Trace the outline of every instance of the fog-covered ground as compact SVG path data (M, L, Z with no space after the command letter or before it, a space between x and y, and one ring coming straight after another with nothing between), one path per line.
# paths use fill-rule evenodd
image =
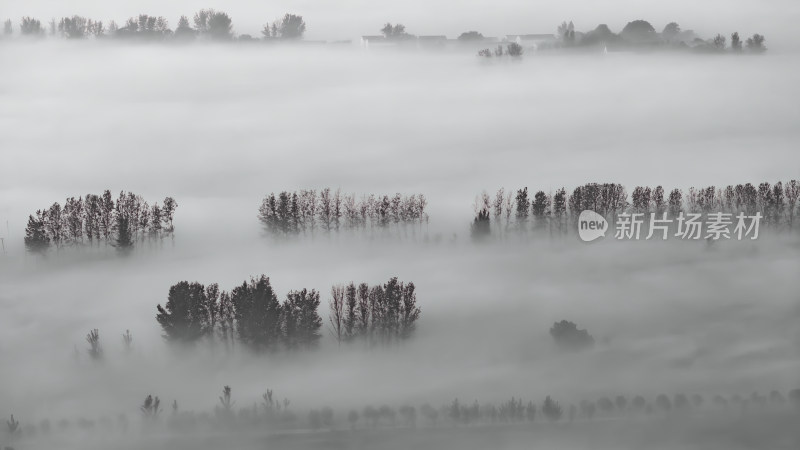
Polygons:
M41 420L126 414L134 421L148 392L188 409L211 411L224 384L232 385L239 406L252 405L268 387L301 411L330 404L342 419L347 409L372 404L443 404L455 399L499 402L514 395L538 401L551 394L565 405L602 396L643 394L651 401L659 394L747 395L800 388L799 237L786 235L749 242L603 242L586 246L575 241L472 244L467 237L474 194L504 186L548 190L597 180L681 188L798 178L798 57L792 52L770 52L761 56L656 55L652 54L528 55L520 61L481 61L469 54L366 52L356 48L328 49L218 46L162 47L53 42L0 45L0 214L7 253L0 257L0 416L14 414L25 424ZM303 287L321 290L326 303L331 284L353 281L377 284L393 276L415 283L423 312L415 340L389 349L340 348L327 336L319 351L292 355L227 355L220 349L177 354L166 348L154 317L156 303L164 303L169 286L181 280L217 283L225 290L260 272L269 275L279 295ZM256 216L261 197L267 192L327 186L357 193L424 193L429 201L428 240L402 242L340 238L277 244L261 236ZM175 238L158 249L141 248L125 259L109 252L66 249L43 260L24 253L22 238L27 215L54 202L104 189L133 191L155 201L171 194L178 202ZM598 339L593 351L565 355L555 351L547 329L558 319L574 320ZM86 357L84 335L99 327L107 361L96 365ZM726 434L728 423L675 446L699 447ZM134 333L134 355L123 355L121 334L128 328Z

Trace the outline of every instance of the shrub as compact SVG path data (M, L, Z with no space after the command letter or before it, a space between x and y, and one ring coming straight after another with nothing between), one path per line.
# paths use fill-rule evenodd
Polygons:
M551 335L559 347L570 350L580 350L594 346L594 338L584 329L578 329L576 324L569 321L563 320L560 322L556 322L550 330Z

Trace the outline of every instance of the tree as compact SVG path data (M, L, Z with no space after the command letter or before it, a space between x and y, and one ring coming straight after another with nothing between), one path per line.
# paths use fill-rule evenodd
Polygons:
M566 46L574 45L575 39L574 23L571 20L568 24L565 20L557 29L558 36Z
M416 302L415 285L411 282L406 284L400 283L400 288L402 297L399 314L399 327L398 334L401 339L406 339L411 337L416 329L416 323L421 313L421 309L417 306ZM396 281L395 277L389 282Z
M673 189L670 193L668 201L668 210L669 216L674 218L678 216L683 210L683 204L682 193L680 189Z
M10 36L9 35L13 34L13 25L11 20L7 19L4 23L3 30L4 35Z
M303 36L306 30L306 24L304 21L302 16L291 14L285 14L283 18L280 21L278 28L279 37L283 39L302 39Z
M99 339L99 333L98 329L93 329L87 334L86 339L90 346L87 351L89 355L92 359L96 361L101 360L103 356L103 351Z
M122 335L123 341L123 345L126 353L130 353L132 350L132 344L133 338L131 333L130 330L126 330L126 332Z
M232 21L228 14L210 9L202 9L195 14L194 18L195 30L200 34L208 37L213 40L228 40L233 37L232 28Z
M130 249L133 245L133 240L131 235L129 218L124 214L116 214L116 227L117 233L115 245L118 250L125 251Z
M514 42L507 44L506 53L510 56L515 57L521 57L524 51L523 48L519 43Z
M741 52L742 50L742 42L740 38L739 32L735 32L731 34L731 49L735 52Z
M183 281L173 285L170 289L165 307L157 305L158 313L156 317L164 332L164 338L171 342L193 343L212 332L209 306L204 286L200 283Z
M24 243L28 251L35 253L45 253L50 245L50 240L47 234L45 223L46 218L43 212L39 210L36 213L36 217L30 215L25 231Z
M218 303L218 313L217 311L219 333L227 349L228 348L232 348L235 336L235 316L234 307L229 293L224 291L220 292L220 299Z
M140 409L146 420L156 420L161 411L160 404L160 400L158 396L154 397L152 395L148 395Z
M344 337L344 286L338 285L331 288L331 299L329 302L329 320L332 333L336 339L337 343L341 343Z
M635 20L626 24L621 33L622 36L627 39L636 42L652 42L656 36L655 30L651 24L644 20Z
M191 28L188 18L183 14L179 19L177 26L174 32L175 38L180 39L194 39L196 33L194 29Z
M534 196L534 198L531 203L531 211L534 218L534 226L538 228L543 228L546 224L547 216L551 205L551 201L547 194L542 191L538 191Z
M71 17L65 17L61 19L58 25L58 30L68 39L81 39L87 37L87 19L76 15Z
M482 40L484 39L484 37L480 32L474 31L468 31L460 34L458 38L459 41Z
M671 22L666 25L661 34L666 40L671 41L677 37L681 32L680 26L675 22Z
M797 180L790 180L786 185L784 189L785 196L789 211L788 210L789 220L789 225L790 229L793 229L793 223L795 212L795 208L797 207L798 199L800 196L800 183L797 182Z
M346 286L345 291L344 318L343 326L345 339L350 340L354 338L357 334L358 313L357 308L358 310L357 290L354 284L352 282Z
M528 199L528 191L526 186L525 188L517 191L516 198L516 217L517 225L520 230L526 229L527 222L529 214L530 201Z
M748 50L752 52L760 53L766 51L766 47L764 46L765 36L758 34L754 34L753 36L747 39L746 44Z
M397 24L393 25L387 22L381 30L384 36L388 39L395 40L412 38L413 36L409 34L405 31L406 27L401 24Z
M236 324L240 341L256 351L271 350L275 348L282 337L281 322L281 307L273 290L268 277L262 275L257 278L251 278L249 282L245 282L231 291L231 300L233 304Z
M170 234L174 232L174 226L173 222L175 211L178 206L177 202L171 197L166 197L163 203L162 216L162 220L164 223L164 230Z
M659 394L656 399L656 406L657 408L666 412L670 411L672 407L672 403L669 398L664 394Z
M470 229L472 238L477 241L483 240L489 236L491 232L490 225L489 211L486 209L481 209L478 213L474 219Z
M554 324L550 331L550 333L557 345L561 348L569 350L579 350L592 347L594 344L594 338L584 329L578 329L576 324L569 321L563 320Z
M300 291L290 291L282 306L283 322L283 334L288 349L312 348L317 345L321 336L319 332L322 325L322 320L318 313L318 308L320 304L320 294L314 290L308 291L304 289Z
M20 32L22 35L33 36L41 36L44 34L44 30L41 25L41 22L37 19L26 16L21 19L20 28Z
M547 419L552 422L558 422L562 416L563 411L558 402L552 400L550 396L547 396L543 404L542 408L542 412Z
M724 51L726 47L726 37L720 34L717 34L714 38L712 42L712 44L715 50L720 51Z

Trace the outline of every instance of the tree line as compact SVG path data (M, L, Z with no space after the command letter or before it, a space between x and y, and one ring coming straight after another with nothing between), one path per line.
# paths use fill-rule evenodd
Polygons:
M106 22L77 15L58 19L54 18L44 25L39 19L27 16L21 18L19 24L19 34L28 37L42 37L47 34L68 39L105 38L126 39L133 38L149 40L173 40L180 41L203 39L218 41L243 40L253 40L253 36L246 34L236 35L233 30L233 21L227 13L210 9L201 9L195 13L191 21L185 14L180 17L174 30L170 28L168 20L162 16L154 16L143 14L129 18L124 23L120 24L113 20ZM301 15L285 14L284 16L264 25L261 32L264 40L296 40L302 38L306 30L306 24ZM13 35L13 22L9 19L4 22L4 36Z
M756 185L750 183L730 185L723 188L712 186L697 188L691 187L686 191L676 188L668 192L662 187L635 186L629 197L627 189L619 183L589 183L577 187L570 193L563 187L550 192L540 190L531 196L527 187L521 189L506 191L500 188L493 197L485 191L477 197L474 204L475 216L472 222L471 233L473 238L481 239L491 235L525 234L532 231L566 234L573 228L582 210L592 210L612 220L619 213L655 213L659 218L666 213L667 217L675 218L682 213L744 213L748 215L759 213L763 216L762 224L777 229L793 229L796 210L800 196L800 184L796 179L784 183L779 181L773 185L766 181Z
M437 407L427 403L417 406L407 403L394 407L387 404L366 406L360 409L351 409L346 413L338 412L329 406L309 409L306 418L299 417L288 398L280 399L272 389L266 389L259 399L244 399L243 406L236 408L237 399L232 388L226 385L221 390L212 414L181 409L177 398L171 402L167 413L158 394L148 394L142 403L135 405L136 414L140 416L145 432L153 432L162 427L175 432L190 432L219 428L230 431L263 430L265 426L280 429L361 429L469 426L493 424L554 423L630 418L654 420L660 418L693 417L695 413L713 414L717 417L754 420L760 417L775 419L777 414L796 414L800 409L800 388L784 393L774 389L765 395L755 391L748 395L734 394L730 396L716 395L706 397L700 394L659 394L649 399L642 395L624 396L607 396L594 400L584 399L577 403L564 405L548 394L541 403L516 397L497 403L462 402L457 398L451 402ZM74 427L87 432L118 430L124 432L130 428L128 414L118 414L115 421L103 418L98 422L84 418L77 418L74 423L65 417L58 422L57 431L68 432ZM5 424L6 434L12 442L36 434L49 435L55 431L52 423L46 418L36 423L17 418L12 414Z
M59 249L65 246L88 245L110 245L122 250L128 249L139 243L149 240L159 240L164 237L173 235L174 229L173 218L178 205L172 197L166 197L160 207L157 202L150 206L142 197L131 192L121 191L115 202L110 191L106 190L100 195L88 194L84 197L68 197L63 206L57 202L48 208L37 210L35 214L30 215L26 226L24 242L28 252L43 253L52 247Z
M318 311L320 304L320 293L313 289L291 290L280 303L267 275L259 275L228 291L221 291L216 283L206 286L196 282L182 281L170 287L165 305L158 304L156 318L168 342L188 344L200 342L204 340L221 341L227 349L232 349L237 341L248 349L260 352L284 349L291 351L315 348L319 343L323 321ZM420 314L413 283L404 284L395 277L382 285L369 286L365 283L334 286L331 291L330 331L338 342L363 340L371 344L382 344L411 337Z
M409 230L415 232L428 222L427 200L423 194L402 195L398 193L393 196L368 194L357 199L355 194L342 194L340 190L332 191L329 187L319 190L283 191L277 194L271 193L264 198L259 209L258 218L267 234L276 237L283 237L299 235L313 235L318 231L327 234L336 233L346 230L393 231L399 233Z
M649 21L639 19L627 23L619 33L615 33L604 23L589 31L585 32L576 31L575 26L572 21L568 22L564 21L558 26L556 35L558 39L555 45L562 48L579 47L598 45L604 45L608 48L615 48L635 46L642 46L692 49L696 51L713 52L723 52L728 49L726 36L719 34L710 39L703 39L691 30L682 30L679 24L675 22L668 23L659 33ZM735 30L730 36L730 52L739 53L746 51L753 53L761 53L766 51L765 40L763 35L756 33L744 40Z

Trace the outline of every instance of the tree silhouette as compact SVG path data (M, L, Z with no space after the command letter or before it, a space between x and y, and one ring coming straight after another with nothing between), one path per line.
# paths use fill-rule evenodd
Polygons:
M592 347L594 343L594 338L584 329L578 329L576 324L569 321L564 320L556 322L550 330L551 335L559 347L570 350L579 350Z
M542 408L542 412L547 419L552 422L556 422L560 420L562 416L563 411L558 402L552 400L550 396L547 396L543 404Z
M46 218L44 213L40 210L36 212L36 217L30 214L25 231L24 243L28 251L36 253L45 253L50 246L50 240L47 234L45 223Z
M306 31L306 24L302 16L291 14L285 14L283 18L280 21L278 28L279 37L283 39L301 39Z
M156 317L164 332L164 338L171 342L192 343L197 341L213 331L210 322L210 306L207 299L204 286L200 283L183 281L172 286L169 291L168 299L165 306L157 305L158 313Z
M256 351L270 350L275 349L281 338L281 307L273 290L268 277L262 275L257 278L251 278L250 282L245 282L231 291L231 300L233 305L238 334L240 341Z

